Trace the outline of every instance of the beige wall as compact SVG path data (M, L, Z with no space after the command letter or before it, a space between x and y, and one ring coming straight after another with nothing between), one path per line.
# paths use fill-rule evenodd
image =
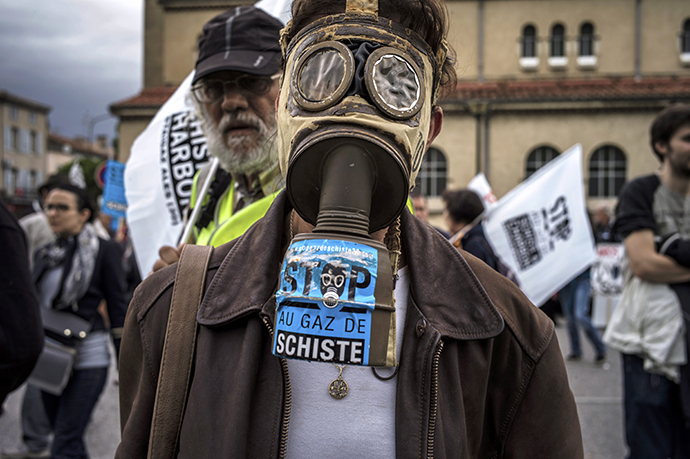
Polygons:
M497 197L501 197L525 178L525 162L529 154L534 148L545 145L553 147L562 152L577 143L582 144L585 188L587 184L588 161L594 150L606 144L617 146L625 153L628 162L627 179L658 169L658 162L648 146L648 130L656 112L646 113L599 113L494 115L492 118L490 136L491 161L490 172L488 179Z
M487 78L494 79L508 76L518 78L532 78L536 75L543 77L560 76L565 72L569 76L580 77L594 73L632 74L634 70L634 37L635 15L634 0L569 0L553 1L534 0L530 1L486 1L485 49L486 73ZM577 50L576 38L581 24L588 21L593 23L596 36L601 37L595 48L598 55L598 67L596 71L586 70L579 70L576 64ZM529 23L535 26L539 40L538 53L540 64L537 72L522 72L519 67L520 47L520 39L523 27ZM546 61L549 56L549 40L552 26L557 23L563 24L568 38L566 53L568 60L567 71L551 71Z
M679 36L684 21L690 18L690 0L658 0L650 1L642 1L642 25L643 23L641 69L643 73L680 73L690 76L690 68L683 68L680 63L679 56L680 52L679 43Z
M592 152L604 145L614 145L624 152L628 164L626 179L654 172L660 165L650 149L648 132L657 110L641 112L534 114L493 114L490 125L490 168L488 180L498 198L503 196L525 178L525 163L528 155L535 147L550 146L562 152L580 142L583 148L583 170L585 190L587 194L588 165ZM464 188L476 173L474 153L475 149L476 127L474 118L468 115L446 113L442 132L433 145L443 151L449 163L448 188ZM440 198L431 198L429 202L431 211L430 222L439 227L446 229L441 215L443 204ZM588 207L593 208L601 201L613 206L615 199L588 199Z
M446 157L448 168L448 179L447 184L448 188L464 187L477 173L475 157L476 123L474 117L464 114L451 115L447 113L444 119L441 133L431 146L439 149Z
M193 69L198 55L198 40L204 24L213 17L226 9L205 9L201 10L178 10L166 12L164 26L163 77L165 85L176 85L182 82Z
M447 5L448 9L450 29L449 27L448 41L457 54L457 63L456 67L459 79L477 79L478 71L478 2L449 2Z
M130 155L131 147L138 135L142 133L152 118L144 118L142 119L127 119L121 120L118 127L119 143L118 153L116 151L116 160L120 162L126 162Z

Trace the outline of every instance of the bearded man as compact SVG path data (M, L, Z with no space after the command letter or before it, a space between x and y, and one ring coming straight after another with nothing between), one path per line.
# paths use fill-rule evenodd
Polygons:
M279 35L282 23L258 8L242 5L222 13L205 24L199 42L199 53L189 98L197 114L201 119L209 153L219 160L220 167L215 175L194 230L192 242L198 245L220 245L237 237L256 221L263 216L278 192L284 185L279 169L274 141L276 130L274 102L279 90L279 73L280 56ZM180 251L165 245L160 251L160 258L154 265L154 271L178 260ZM208 176L210 166L205 166L195 177L191 203L196 203L199 188Z

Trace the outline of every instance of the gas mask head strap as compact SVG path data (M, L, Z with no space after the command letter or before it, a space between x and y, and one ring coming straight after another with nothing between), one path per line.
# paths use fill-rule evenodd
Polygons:
M346 13L361 13L372 14L376 16L378 15L378 0L346 0Z

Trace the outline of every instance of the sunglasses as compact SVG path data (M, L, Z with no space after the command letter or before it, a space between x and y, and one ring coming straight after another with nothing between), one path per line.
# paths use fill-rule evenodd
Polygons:
M72 209L74 209L64 204L47 204L46 207L46 211L51 211L53 210L59 213L66 212Z

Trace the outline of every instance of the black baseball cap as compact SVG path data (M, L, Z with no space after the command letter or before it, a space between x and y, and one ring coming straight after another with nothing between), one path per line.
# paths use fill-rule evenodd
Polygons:
M237 71L256 75L267 76L276 74L280 67L281 50L279 43L280 34L283 24L277 19L260 9L250 6L238 6L222 13L212 19L204 25L202 35L199 41L199 56L196 63L193 84L204 76L217 71Z

